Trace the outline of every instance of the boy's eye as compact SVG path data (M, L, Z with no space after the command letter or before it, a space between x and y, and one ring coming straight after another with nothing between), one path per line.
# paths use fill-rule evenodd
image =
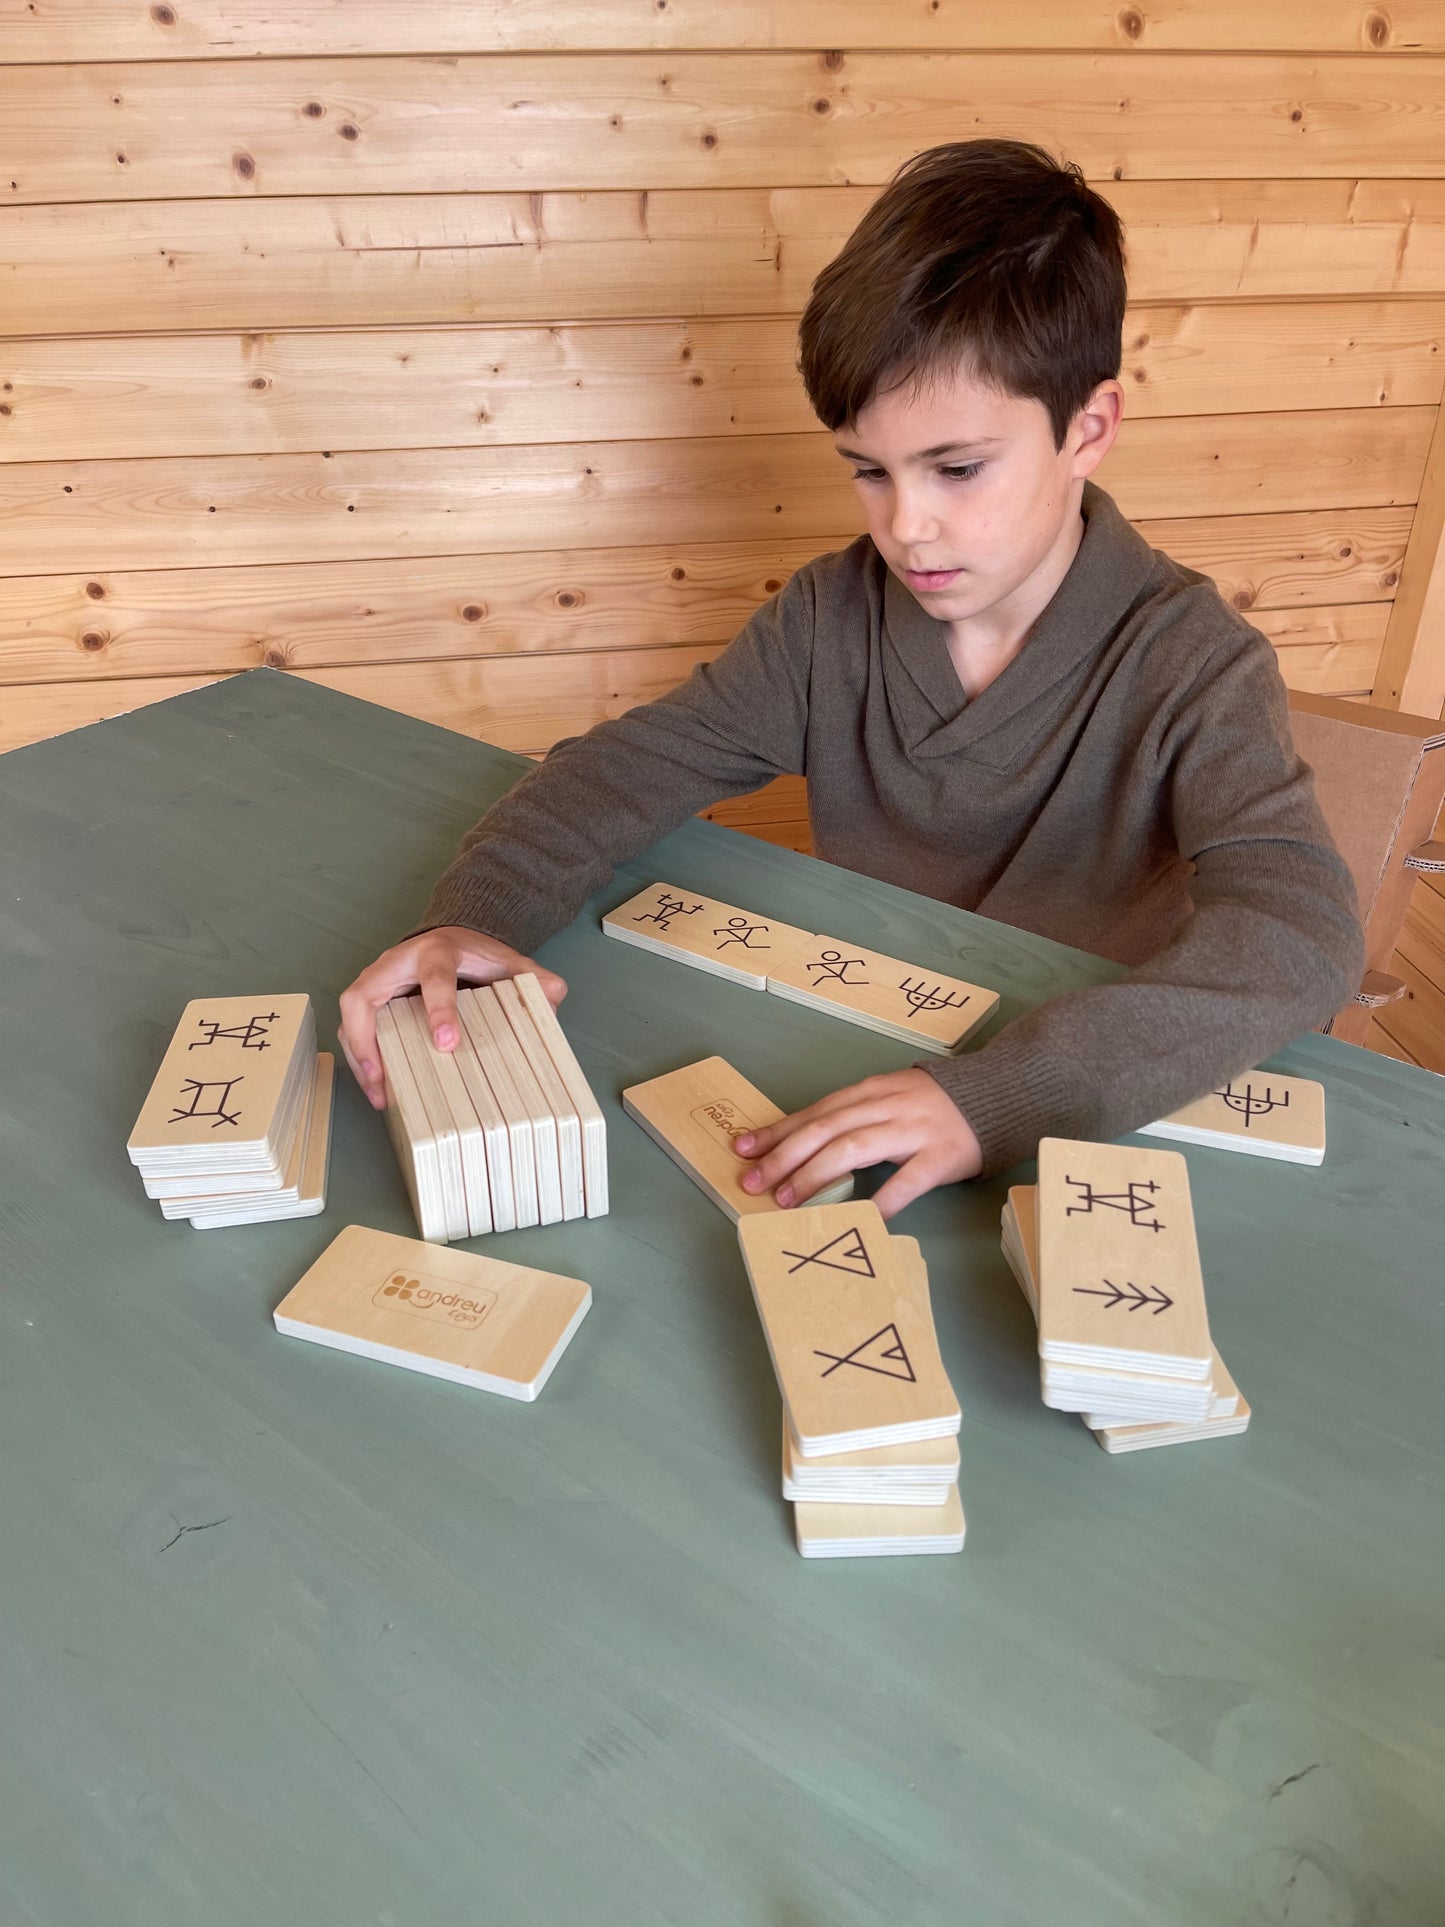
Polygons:
M965 465L940 467L939 474L950 480L971 480L982 470L983 463L974 463ZM885 471L875 468L853 470L852 480L868 482L875 481L885 476Z

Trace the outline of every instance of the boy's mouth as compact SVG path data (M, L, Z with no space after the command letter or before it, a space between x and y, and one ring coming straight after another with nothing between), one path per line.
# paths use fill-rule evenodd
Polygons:
M906 569L905 573L909 588L925 591L938 590L949 586L962 571L956 570L921 572Z

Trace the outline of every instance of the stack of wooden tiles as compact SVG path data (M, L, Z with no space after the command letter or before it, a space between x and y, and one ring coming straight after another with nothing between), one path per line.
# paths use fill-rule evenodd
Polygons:
M603 932L615 939L888 1036L926 1052L951 1055L997 1007L998 993L826 935L812 933L667 884L656 883L603 917Z
M453 1053L436 1049L420 997L393 1000L378 1012L378 1038L388 1089L387 1122L423 1239L436 1243L607 1213L608 1205L605 1120L549 1001L532 973L458 992L462 1037Z
M316 1050L315 1016L308 995L299 993L270 998L237 997L194 1000L186 1006L127 1144L128 1157L141 1173L146 1194L159 1202L166 1219L187 1219L195 1228L217 1228L311 1216L324 1209L330 1150L334 1059Z
M913 1240L890 1237L875 1206L865 1200L743 1217L738 1236L784 1403L783 1490L793 1504L797 1549L808 1558L956 1552L964 1545L965 1524L958 1490L960 1409L939 1355L922 1255Z
M1039 1185L1011 1190L1003 1214L1003 1250L1037 1319L1043 1402L1055 1409L1079 1412L1105 1450L1114 1453L1244 1431L1251 1414L1211 1341L1185 1160L1178 1154L1047 1138L1039 1145Z

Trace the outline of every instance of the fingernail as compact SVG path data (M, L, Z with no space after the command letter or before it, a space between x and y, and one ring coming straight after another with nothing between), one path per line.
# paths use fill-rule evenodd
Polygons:
M361 1067L364 1077L370 1079L375 1077L377 1071L377 1067L375 1063L368 1060L364 1060Z
M435 1032L435 1043L439 1049L448 1050L454 1048L457 1042L457 1035L455 1029L449 1025L444 1025Z
M741 1181L743 1188L750 1192L754 1192L761 1188L761 1174L754 1168L749 1170L743 1174Z
M739 1134L734 1140L734 1146L739 1152L746 1154L751 1151L754 1139L751 1132Z
M775 1195L780 1206L786 1208L791 1206L794 1201L793 1187L785 1185L779 1188Z

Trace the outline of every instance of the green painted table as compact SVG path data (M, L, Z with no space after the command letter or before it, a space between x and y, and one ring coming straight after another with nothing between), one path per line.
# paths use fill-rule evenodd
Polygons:
M309 988L330 1037L338 988L412 920L459 833L523 766L514 756L272 672L256 672L3 759L0 1495L4 1754L0 1766L0 1920L4 1927L912 1927L1402 1927L1445 1919L1441 1372L1443 1079L1313 1036L1276 1062L1328 1085L1330 1158L1320 1171L1188 1150L1217 1340L1258 1414L1249 1436L1110 1461L1079 1423L1041 1406L1030 1319L999 1254L1000 1182L936 1192L901 1217L929 1257L943 1352L962 1399L967 1550L959 1558L803 1563L778 1494L779 1401L730 1226L619 1111L622 1085L719 1050L787 1107L909 1055L884 1039L603 940L597 916L655 875L1002 987L1005 1017L1108 966L947 907L697 822L632 866L541 954L571 982L564 1021L609 1115L613 1215L480 1244L590 1279L596 1303L538 1405L525 1407L278 1337L270 1310L343 1223L413 1230L383 1123L342 1080L328 1212L320 1220L204 1233L163 1222L124 1156L123 1141L182 1004L196 994Z

